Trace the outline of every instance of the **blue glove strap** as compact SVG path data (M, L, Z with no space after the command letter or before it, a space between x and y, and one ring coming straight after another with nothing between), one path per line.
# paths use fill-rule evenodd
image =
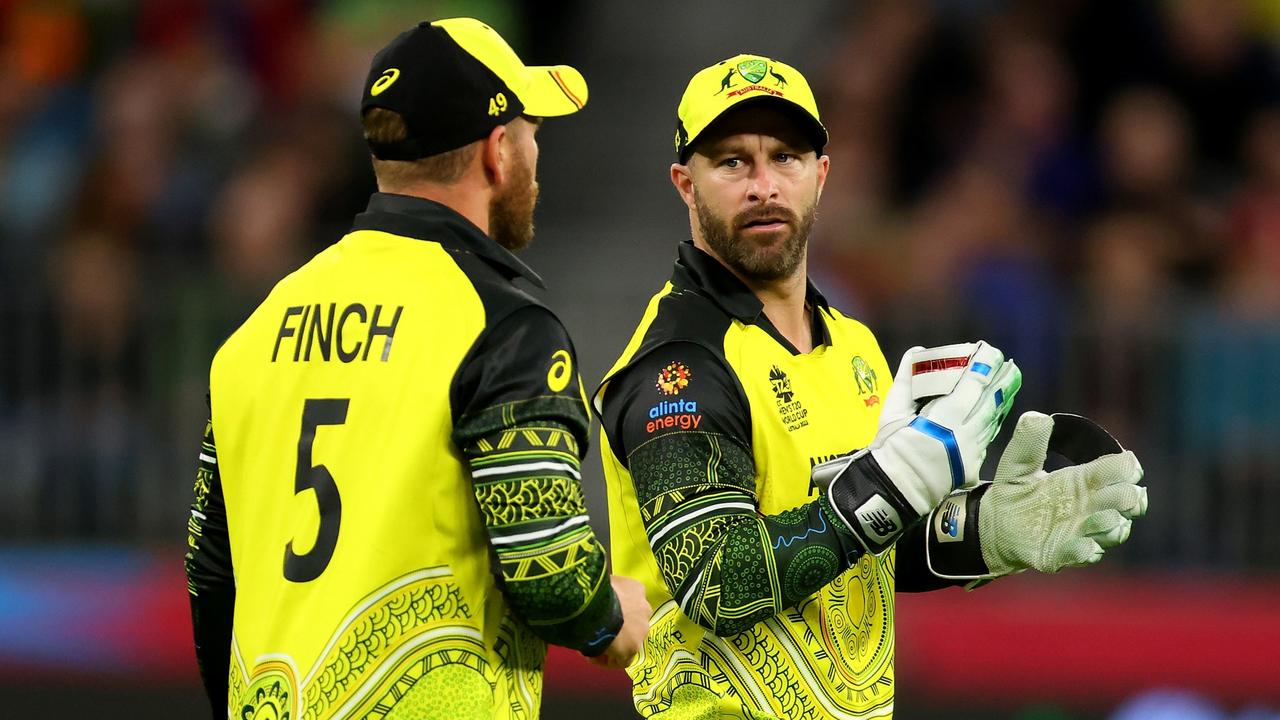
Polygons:
M950 430L922 416L918 416L910 423L910 427L924 434L937 440L943 444L947 453L952 477L952 489L956 489L964 485L965 477L963 463L954 433Z

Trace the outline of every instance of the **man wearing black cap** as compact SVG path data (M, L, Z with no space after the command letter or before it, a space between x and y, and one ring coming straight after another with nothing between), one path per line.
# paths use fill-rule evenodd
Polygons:
M908 350L893 376L870 330L830 306L807 278L807 238L829 165L826 134L808 84L798 70L774 59L750 54L729 58L694 75L680 101L671 179L688 212L692 239L681 244L671 280L653 297L631 341L594 396L602 424L601 450L608 489L614 568L645 583L654 612L644 650L629 669L640 714L670 720L866 718L892 715L894 692L893 593L980 581L1030 568L1046 571L1092 562L1128 536L1130 519L1146 510L1138 461L1088 421L1024 413L993 483L976 483L986 450L1011 408L1022 374L1000 351L984 342ZM1061 448L1072 464L1045 473L1046 453Z
M510 252L531 242L539 119L576 112L587 100L586 82L568 66L526 67L496 32L473 19L423 23L401 35L375 57L363 92L362 119L380 189L347 235L282 281L215 355L210 376L211 420L206 427L189 526L188 576L197 654L215 717L305 717L474 718L538 716L546 642L570 646L610 668L625 666L641 646L650 610L639 582L608 575L604 554L588 523L578 473L590 423L572 344L557 316L513 283L519 277L541 287L540 279Z

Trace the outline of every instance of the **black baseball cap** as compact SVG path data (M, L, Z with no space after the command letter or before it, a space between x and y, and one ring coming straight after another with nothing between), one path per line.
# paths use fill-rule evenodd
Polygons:
M362 115L372 108L383 108L402 115L409 135L404 141L369 143L372 154L381 160L414 160L456 149L487 136L492 129L522 115L549 117L572 114L584 107L589 93L581 72L567 65L526 66L496 30L472 18L455 18L420 24L404 32L375 55L364 88L361 106Z

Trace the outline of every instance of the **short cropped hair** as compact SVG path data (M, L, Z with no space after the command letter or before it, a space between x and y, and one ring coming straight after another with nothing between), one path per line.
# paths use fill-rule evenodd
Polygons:
M373 159L373 168L380 186L391 188L426 182L437 184L451 184L460 180L472 162L479 148L478 143L471 143L462 147L416 160L400 161ZM408 135L407 128L401 115L395 111L374 107L362 116L363 133L366 140L376 142L393 142L404 140Z

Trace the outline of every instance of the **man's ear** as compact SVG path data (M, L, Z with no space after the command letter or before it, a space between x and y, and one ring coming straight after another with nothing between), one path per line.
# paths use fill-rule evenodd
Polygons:
M829 162L830 164L829 156L825 155L818 156L817 191L817 197L820 198L830 169Z
M509 164L511 156L507 138L508 130L505 125L497 125L483 141L481 152L483 165L486 177L491 185L502 185L506 181L510 168Z
M670 178L673 185L681 198L689 208L694 208L695 204L693 186L693 181L690 166L678 163L672 163L670 170Z

